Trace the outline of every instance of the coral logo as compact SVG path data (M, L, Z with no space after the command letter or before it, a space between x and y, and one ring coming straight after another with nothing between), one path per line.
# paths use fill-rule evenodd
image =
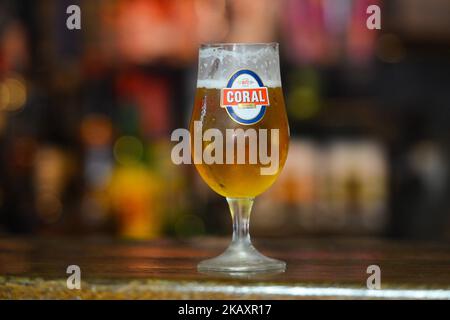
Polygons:
M226 88L221 89L221 96L220 103L221 107L225 108L229 116L235 121L240 124L247 125L251 125L257 123L263 118L267 108L270 104L268 90L264 85L260 77L254 72L247 69L236 71L231 77Z

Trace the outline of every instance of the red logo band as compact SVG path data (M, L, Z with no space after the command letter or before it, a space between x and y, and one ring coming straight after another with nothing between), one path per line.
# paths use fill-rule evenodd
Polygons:
M257 88L223 88L221 91L221 107L233 107L250 108L258 106L269 106L269 102L268 91L267 87L259 87Z

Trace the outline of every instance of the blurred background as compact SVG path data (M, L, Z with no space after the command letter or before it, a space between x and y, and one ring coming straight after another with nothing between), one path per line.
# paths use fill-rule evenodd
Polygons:
M0 0L0 235L19 234L37 235L106 236L143 239L166 236L181 238L209 234L222 235L231 233L231 220L225 200L211 191L200 178L192 165L172 165L170 134L175 128L187 128L195 92L198 46L206 42L280 42L283 84L291 131L290 153L284 171L273 187L256 200L252 218L252 234L258 236L338 235L450 240L450 2L445 0L257 0L82 0ZM382 30L368 30L366 8L373 3L381 7ZM67 30L67 7L73 3L81 7L81 30Z

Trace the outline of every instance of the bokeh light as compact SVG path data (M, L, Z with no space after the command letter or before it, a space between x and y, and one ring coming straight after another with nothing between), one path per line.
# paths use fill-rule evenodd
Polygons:
M135 164L142 160L144 152L144 147L142 142L137 138L133 136L123 136L118 138L114 145L114 156L117 162L123 165L130 165Z
M25 81L21 77L15 76L13 77L7 77L4 81L0 81L0 110L7 111L17 111L23 108L26 102L27 98L27 91Z

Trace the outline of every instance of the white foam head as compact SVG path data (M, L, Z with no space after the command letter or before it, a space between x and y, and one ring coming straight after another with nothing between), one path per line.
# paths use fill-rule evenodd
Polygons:
M241 69L248 69L253 71L260 77L266 87L281 87L281 83L279 63L278 43L256 44L218 44L202 45L199 51L199 61L197 87L212 88L220 89L226 86L229 79L235 72Z

